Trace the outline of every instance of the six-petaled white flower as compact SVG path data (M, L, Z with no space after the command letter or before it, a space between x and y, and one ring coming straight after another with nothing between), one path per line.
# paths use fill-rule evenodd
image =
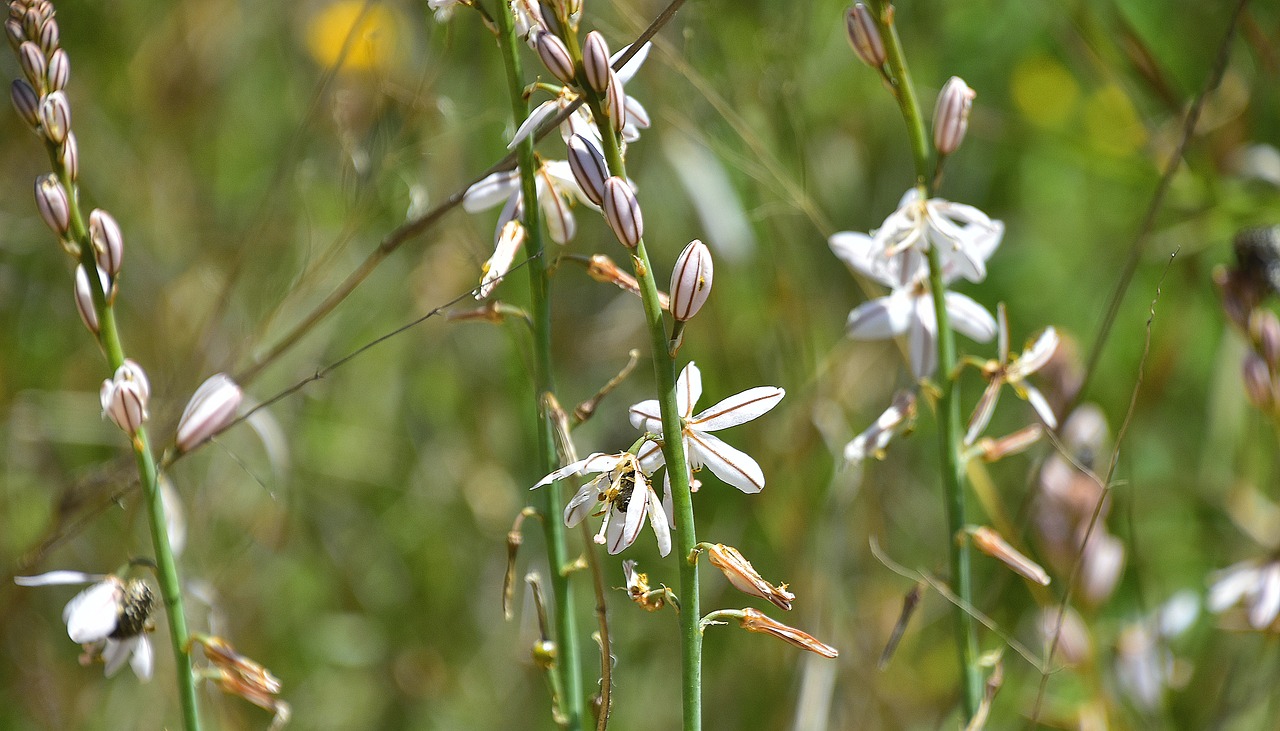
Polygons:
M848 317L847 333L851 338L863 340L886 339L906 334L913 373L917 378L925 378L935 371L937 358L937 323L932 294L929 287L927 260L918 248L908 248L888 257L881 242L871 236L855 232L840 232L831 237L829 243L834 253L849 266L890 288L890 294L864 303L853 310ZM963 294L946 291L945 304L954 330L981 342L989 341L997 332L995 318L978 303ZM973 261L985 262L999 245L999 236L983 238L967 250ZM943 264L942 278L944 285L952 283L962 275L954 257Z
M998 322L998 358L982 365L983 374L989 383L975 408L964 441L966 445L972 444L984 431L991 419L1003 384L1009 384L1020 398L1030 403L1040 418L1049 429L1055 429L1057 425L1056 417L1049 402L1034 385L1025 382L1026 378L1044 366L1057 349L1059 340L1054 328L1048 327L1016 357L1010 357L1007 318L1002 304L997 308Z
M617 554L632 544L639 535L647 517L657 540L660 555L666 556L671 550L670 526L667 515L636 455L626 452L618 454L595 453L552 472L534 485L535 489L572 475L599 473L597 477L582 486L565 508L563 518L568 527L575 527L599 505L600 509L594 513L606 515L595 541L606 546L610 554Z
M693 409L702 392L701 373L691 361L681 372L676 383L676 397L679 414L683 424L683 443L690 471L706 466L720 479L746 493L757 493L764 487L765 479L762 470L754 459L709 433L750 421L772 409L785 395L784 389L773 387L756 387L730 397L695 415ZM629 410L631 423L637 428L654 435L657 440L663 439L660 409L656 398L633 405ZM660 444L648 439L640 446L639 457L644 470L651 474L666 462Z
M126 581L113 575L93 575L80 572L62 570L29 577L15 577L15 583L22 586L36 586L92 583L89 587L72 598L64 608L63 615L70 639L85 646L88 660L101 659L105 664L105 675L110 678L128 661L136 675L143 680L149 680L153 671L154 653L146 632L150 631L149 616L153 603L152 593L146 583L137 579Z
M576 224L570 207L571 201L576 200L592 208L596 208L579 186L567 160L543 161L536 173L537 199L552 240L563 244L572 239L576 231ZM464 195L463 206L466 211L474 213L505 203L495 230L495 246L500 240L503 227L509 221L522 218L522 183L518 169L493 173L475 184Z
M973 282L982 281L986 275L985 261L998 246L1004 230L1003 222L991 219L979 209L939 198L923 199L918 189L912 188L904 194L897 208L872 235L876 254L883 257L894 257L911 249L923 252L932 246L938 250L945 269L953 267L957 275Z
M1248 560L1231 566L1210 576L1211 585L1207 602L1209 609L1215 613L1220 613L1237 604L1242 604L1247 608L1250 627L1261 631L1273 625L1280 614L1280 561Z

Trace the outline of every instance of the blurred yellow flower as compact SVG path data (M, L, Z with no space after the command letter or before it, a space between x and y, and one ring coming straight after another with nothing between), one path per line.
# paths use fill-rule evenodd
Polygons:
M338 66L345 72L385 70L394 64L400 53L400 39L396 13L382 3L367 3L363 0L345 0L328 5L317 13L308 24L307 35L309 49L316 62L326 68Z
M1014 101L1024 116L1032 122L1048 127L1055 128L1066 124L1076 109L1080 94L1079 86L1068 70L1051 58L1039 56L1022 60L1013 71L1011 82Z

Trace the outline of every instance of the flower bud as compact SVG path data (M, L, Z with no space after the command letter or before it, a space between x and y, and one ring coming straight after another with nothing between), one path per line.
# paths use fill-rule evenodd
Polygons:
M946 156L956 151L963 140L967 130L969 115L976 93L958 77L953 76L947 81L939 95L935 109L933 130L935 147L940 155Z
M608 46L602 34L597 31L592 31L586 36L583 48L583 62L586 79L591 88L598 93L604 93L609 87L611 81L612 71Z
M36 39L41 49L47 57L51 56L59 47L60 37L58 22L52 18L48 18L42 25L38 36Z
M17 54L22 43L27 40L26 35L22 27L21 21L11 17L5 21L5 28L6 36L13 51Z
M49 58L48 68L46 74L49 91L59 91L64 90L69 80L69 59L67 53L60 48L55 50Z
M971 537L973 544L979 551L1000 561L1017 574L1035 583L1045 586L1050 584L1050 578L1043 568L1007 543L997 532L983 525L971 531Z
M871 12L862 2L854 4L846 13L846 27L851 45L856 55L867 65L876 69L882 68L887 58L879 29Z
M69 105L65 93L61 91L51 93L44 98L40 106L40 121L45 137L54 143L60 145L64 142L69 131L71 122Z
M37 178L35 189L35 195L37 204L41 217L54 233L61 238L65 238L70 226L70 211L67 193L55 174L47 174Z
M225 429L234 419L243 397L242 389L226 374L219 373L206 380L195 392L185 408L178 426L176 441L178 452L190 451Z
M605 108L610 118L611 126L615 132L621 132L627 123L628 111L626 102L627 98L622 81L617 76L610 67L608 73L609 81L605 99Z
M29 39L39 39L41 29L46 21L52 16L52 7L50 3L45 2L40 4L33 4L27 7L22 19L24 32Z
M606 181L602 207L609 225L621 243L629 249L635 249L643 237L643 220L641 210L634 193L626 181L614 175Z
M18 49L18 58L20 67L30 84L38 90L44 89L47 66L45 56L37 44L29 40L23 42Z
M116 220L106 211L99 209L94 209L91 213L89 219L89 227L90 239L93 245L98 266L105 271L113 279L119 274L122 262L123 246L122 232Z
M536 31L534 36L538 55L546 67L557 79L566 84L573 84L575 74L574 65L568 49L560 38L546 31Z
M747 559L736 548L720 544L714 544L707 549L707 555L711 564L722 571L733 586L744 593L762 598L785 610L791 610L791 602L795 599L795 595L788 591L785 584L776 587L762 578Z
M741 610L740 626L749 631L769 634L807 651L813 652L827 658L834 658L838 656L838 651L833 647L821 642L807 633L776 621L751 607Z
M706 301L711 289L713 277L713 264L709 248L699 240L695 239L688 244L678 258L672 273L670 289L672 316L679 321L689 320L697 313Z
M1252 313L1249 323L1250 336L1258 353L1264 360L1273 373L1280 372L1280 320L1275 313L1267 309L1257 309Z
M601 153L590 139L582 135L574 135L568 142L568 161L576 181L588 199L597 206L601 206L603 202L605 182L609 176L609 171Z
M58 155L58 163L66 173L70 181L74 184L78 179L78 146L75 134L70 131L59 148Z
M129 435L135 434L148 417L147 406L150 395L149 383L145 373L137 363L131 360L126 360L115 372L113 378L103 382L100 394L101 403L104 414Z
M1253 405L1265 412L1269 412L1275 405L1275 396L1270 371L1265 360L1255 352L1249 352L1244 356L1243 365L1243 378L1245 393Z
M99 322L91 288L91 284L84 266L80 265L76 268L74 293L77 310L83 322L88 330L96 336L99 332ZM106 294L110 292L110 284L108 276L101 268L95 267L103 293Z
M34 130L38 130L40 122L39 114L40 104L40 99L38 94L30 84L23 80L19 79L13 81L11 85L11 98L16 111L27 125Z

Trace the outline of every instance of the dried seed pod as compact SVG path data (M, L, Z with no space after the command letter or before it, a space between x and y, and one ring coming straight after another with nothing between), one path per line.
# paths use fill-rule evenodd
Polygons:
M104 270L113 280L119 273L121 268L123 251L123 242L121 229L115 219L106 211L99 209L94 209L91 213L89 219L89 227L90 239L93 245L98 266Z
M537 31L534 35L537 53L548 70L558 79L565 84L573 85L575 76L575 71L572 58L567 47L560 38L546 31Z
M242 389L226 374L219 373L205 380L193 395L184 410L177 429L176 445L179 452L190 451L225 429L234 419L243 397Z
M612 73L609 48L602 34L597 31L591 31L586 37L583 47L583 63L586 79L591 88L598 93L604 93L609 87L611 81Z
M606 181L603 208L608 224L622 244L630 249L636 248L643 237L643 219L640 207L634 193L626 181L614 175Z
M63 91L55 91L44 98L40 106L40 119L43 132L47 139L61 146L70 130L71 120L69 104Z
M689 320L699 311L709 296L713 279L713 263L709 248L699 240L695 239L688 244L678 258L672 276L670 288L672 316L679 321Z
M59 48L55 50L49 58L48 68L46 74L48 89L52 91L60 91L64 90L69 80L69 57L63 49Z
M603 205L605 182L609 176L608 168L600 151L590 139L580 134L572 137L568 144L568 160L575 179L589 200L597 206Z
M19 65L29 83L39 91L44 90L47 67L46 58L37 44L31 41L23 41L18 50Z
M40 215L52 231L60 238L65 238L70 226L70 213L67 193L55 174L47 174L37 178L35 188L35 196Z
M955 152L962 142L966 133L971 109L976 93L959 77L953 76L946 83L938 96L933 123L934 144L940 155L946 156Z
M887 59L885 49L878 27L871 12L864 4L859 2L854 4L846 13L846 28L851 45L856 55L867 65L876 69L882 68Z
M40 123L40 96L26 80L17 79L11 83L11 98L14 106L19 115L31 129L38 130Z

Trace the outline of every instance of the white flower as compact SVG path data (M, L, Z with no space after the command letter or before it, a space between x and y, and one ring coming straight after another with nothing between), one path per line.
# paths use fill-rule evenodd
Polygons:
M840 232L830 238L829 243L834 253L849 266L892 289L889 295L863 303L849 314L846 333L852 338L863 340L886 339L902 335L907 335L910 361L916 378L925 378L935 371L937 356L937 325L932 294L929 288L927 263L923 254L916 248L906 248L896 255L886 256L880 243L870 236L855 232ZM944 293L946 307L953 329L981 342L989 341L996 334L997 326L994 317L978 303L963 294L949 291ZM1000 241L997 237L982 240L989 247L969 251L982 261L989 257ZM954 281L962 274L952 262L943 264L942 280L945 286Z
M451 17L457 5L460 5L460 0L427 0L428 8L434 11L434 17L437 22L445 22Z
M998 359L982 365L983 375L988 379L988 386L976 405L964 441L965 445L970 445L982 434L992 417L1002 387L1005 383L1012 387L1019 398L1029 402L1047 427L1052 430L1057 427L1056 417L1050 404L1036 387L1025 382L1026 378L1044 366L1057 349L1059 341L1054 328L1048 327L1016 357L1010 357L1008 339L1008 327L1004 308L1001 304L998 308Z
M843 454L846 463L855 463L863 461L869 456L882 459L889 442L897 435L907 432L914 426L916 411L916 397L913 392L904 390L896 393L888 409L880 415L874 423L845 446Z
M1207 604L1211 612L1220 613L1237 604L1243 604L1247 608L1249 623L1254 629L1263 630L1273 625L1280 614L1280 561L1265 562L1256 559L1238 563L1210 576L1211 585Z
M535 484L532 490L572 475L600 473L598 477L583 485L566 506L563 516L566 527L576 527L598 503L604 506L594 514L607 515L594 542L606 545L610 554L617 554L632 544L638 536L647 517L657 540L660 555L667 556L671 548L670 527L666 513L636 455L627 452L616 454L594 453L585 458L554 471Z
M15 577L15 583L22 586L34 586L93 583L68 602L63 612L70 639L85 646L91 659L101 659L105 664L105 675L110 678L128 661L136 675L143 680L149 680L152 674L154 653L146 633L151 630L148 621L153 602L152 594L145 582L135 579L127 582L113 575L94 575L73 571L55 571L31 577Z
M886 219L881 227L872 233L877 255L891 257L910 249L924 251L932 246L938 249L945 268L954 267L959 276L974 282L982 281L986 275L985 261L998 246L1004 230L1003 222L991 219L976 207L951 202L940 198L922 199L918 189L912 188L904 194L897 210Z
M572 239L576 231L576 224L570 206L572 200L577 200L592 208L597 208L581 190L566 160L543 161L536 174L537 199L552 240L562 244ZM463 206L466 211L475 213L506 202L495 229L495 246L499 243L503 227L508 221L522 218L522 185L519 170L495 172L475 184L464 195Z
M676 384L676 398L678 411L683 424L683 441L690 471L706 466L720 479L746 493L757 493L764 487L765 479L762 470L754 459L709 433L750 421L772 409L785 395L784 389L773 387L756 387L725 399L694 416L693 409L702 392L701 374L695 364L691 362L681 371ZM655 398L634 405L629 409L631 423L637 428L661 438L662 426L659 403ZM639 458L646 472L652 473L666 462L659 443L649 439L640 446Z

